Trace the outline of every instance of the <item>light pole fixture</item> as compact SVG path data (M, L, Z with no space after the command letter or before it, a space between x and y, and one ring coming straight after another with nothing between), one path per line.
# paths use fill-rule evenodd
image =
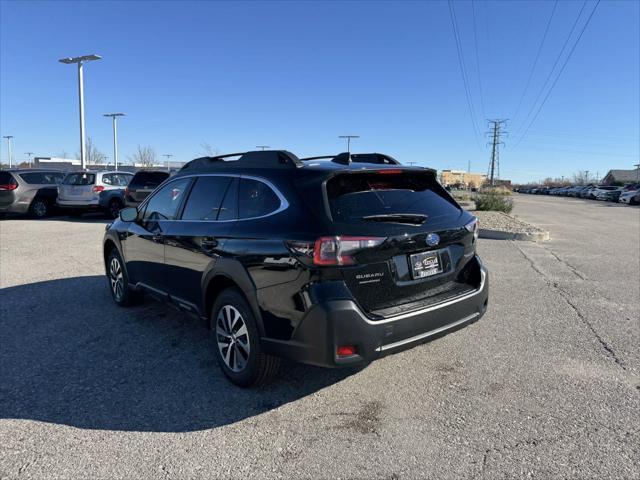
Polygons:
M350 155L350 143L351 139L361 138L357 135L340 135L339 138L347 139L347 151Z
M34 153L35 152L24 152L24 154L28 155L28 162L30 167L32 166L31 159L31 158Z
M170 166L169 162L171 157L173 157L173 154L163 154L163 155L167 160L166 159L167 165L167 171L170 171Z
M12 166L12 146L11 144L14 137L11 135L5 135L7 136L3 136L3 138L7 139L7 148L8 152L9 168L13 167Z
M268 148L270 148L270 146L266 145L259 145L255 147L258 148L262 150L263 151Z
M83 75L83 63L100 59L103 57L93 54L92 55L88 55L76 57L69 57L58 60L60 62L66 64L78 64L78 80L79 102L80 132L80 144L81 166L82 170L86 168L86 151L84 129L85 131L84 112L84 98Z
M114 160L114 168L117 172L118 166L118 159L117 136L117 117L124 116L126 115L123 113L108 113L102 115L105 117L111 117L113 126L113 138Z

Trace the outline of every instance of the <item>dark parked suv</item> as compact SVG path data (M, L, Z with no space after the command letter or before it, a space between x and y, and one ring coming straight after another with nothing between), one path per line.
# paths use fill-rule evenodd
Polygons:
M155 170L141 170L136 172L125 190L124 195L126 205L137 207L153 190L170 176L170 172Z
M435 170L403 166L384 154L349 154L301 159L286 151L266 151L195 159L157 188L138 208L126 208L107 230L104 239L104 261L113 299L120 305L130 304L142 292L149 293L205 320L212 331L212 345L222 370L232 382L244 386L265 382L276 370L278 356L326 367L362 365L388 353L417 344L434 335L479 319L486 311L488 299L488 274L476 253L478 223L438 184Z

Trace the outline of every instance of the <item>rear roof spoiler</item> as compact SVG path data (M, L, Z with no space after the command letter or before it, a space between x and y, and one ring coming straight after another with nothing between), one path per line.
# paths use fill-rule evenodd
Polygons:
M379 153L368 153L352 154L349 152L345 152L332 156L320 156L303 158L302 161L308 161L324 159L330 159L330 161L341 164L346 165L353 163L367 163L372 164L395 165L400 165L400 162L388 155Z

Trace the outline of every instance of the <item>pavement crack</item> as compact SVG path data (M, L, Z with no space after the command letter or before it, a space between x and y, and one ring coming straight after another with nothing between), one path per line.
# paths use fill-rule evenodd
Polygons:
M560 257L554 252L549 248L547 246L541 245L543 249L544 249L550 253L554 258L564 265L576 276L582 280L587 280L587 278L575 267L565 260Z
M599 343L606 354L609 357L621 368L626 371L626 367L613 348L597 331L593 325L570 298L570 294L559 286L558 282L551 280L538 266L533 259L526 254L515 242L512 242L525 259L528 261L533 270L541 276L549 286L558 292L560 296L570 308L574 311L578 318L589 330ZM557 259L567 266L569 265L560 259L549 250L544 248ZM580 275L569 266L573 273L582 278Z

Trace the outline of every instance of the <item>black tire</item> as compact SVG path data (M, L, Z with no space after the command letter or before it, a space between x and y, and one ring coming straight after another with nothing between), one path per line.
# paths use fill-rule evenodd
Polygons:
M113 198L115 199L110 200L106 212L108 217L112 219L116 219L119 217L119 213L120 211L123 207L122 203L119 199Z
M277 372L280 363L280 359L262 352L258 330L254 315L243 293L238 288L228 288L220 293L213 306L210 318L211 333L214 351L218 362L225 376L232 382L241 387L248 387L267 384L271 381ZM234 316L237 311L239 318ZM226 349L222 344L227 344Z
M35 198L31 203L29 209L29 213L32 217L37 218L44 218L49 215L50 211L50 203L46 199L42 198Z
M108 257L107 264L107 278L110 292L115 303L121 306L129 306L137 302L141 295L129 286L129 281L125 263L123 261L117 249L113 248Z

